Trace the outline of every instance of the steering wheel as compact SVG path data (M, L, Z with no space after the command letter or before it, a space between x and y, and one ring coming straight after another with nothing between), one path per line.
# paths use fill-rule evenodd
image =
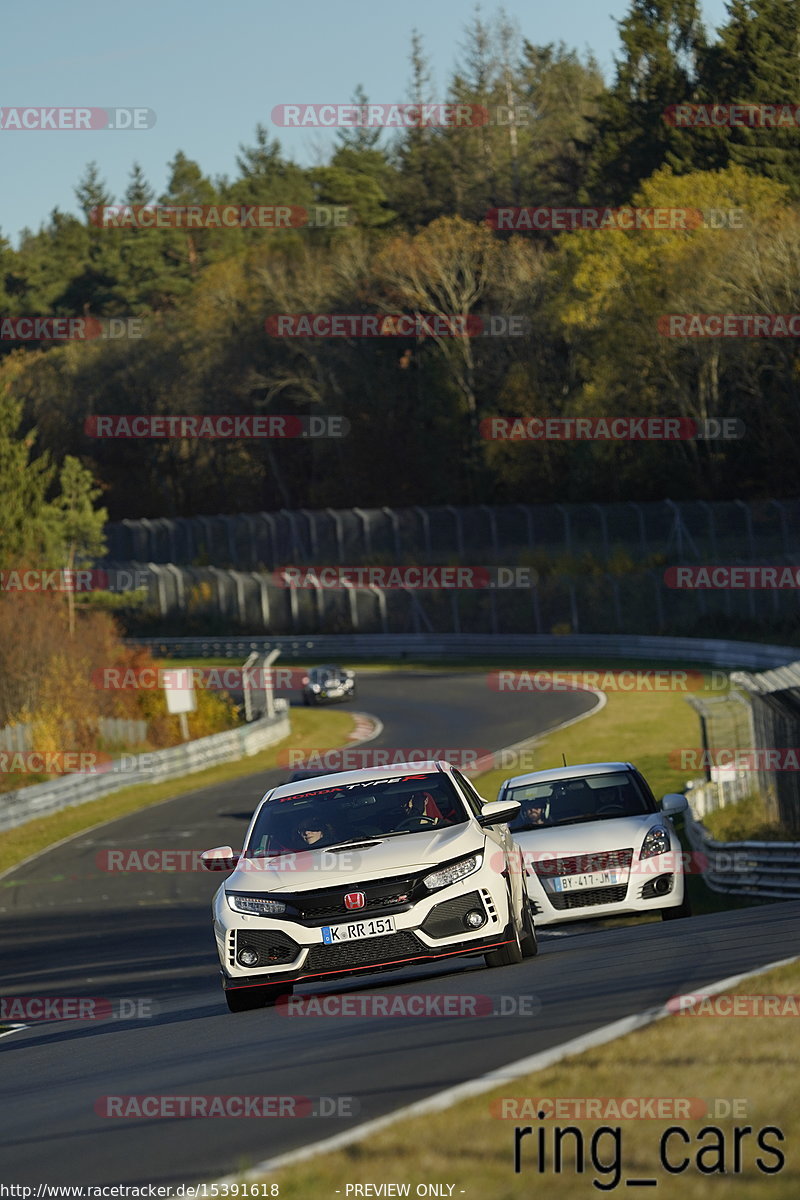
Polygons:
M599 807L596 811L598 815L603 813L614 812L624 813L624 805L617 803L610 804Z
M436 820L432 818L423 816L413 816L404 820L395 827L395 831L399 831L407 827L415 826L418 831L436 825Z

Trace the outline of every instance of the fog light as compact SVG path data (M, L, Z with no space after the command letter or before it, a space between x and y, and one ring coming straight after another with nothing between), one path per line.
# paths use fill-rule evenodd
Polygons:
M478 910L471 910L464 915L464 923L467 928L478 929L486 923L486 917L484 913Z
M247 967L252 967L257 965L259 961L259 954L253 947L245 946L237 953L237 960L240 965Z
M671 890L672 883L672 879L670 875L658 877L654 884L654 891L656 895L663 895L667 893Z

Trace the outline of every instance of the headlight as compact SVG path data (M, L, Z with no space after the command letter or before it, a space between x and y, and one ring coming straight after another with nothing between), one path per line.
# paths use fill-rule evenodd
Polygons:
M648 832L644 839L640 854L640 858L642 859L669 852L670 848L670 842L668 830L662 826L654 826Z
M226 891L225 895L229 906L235 911L251 915L266 916L284 914L287 909L287 905L281 901L269 897L235 892Z
M423 882L428 889L432 891L448 886L465 878L481 868L483 860L483 854L479 853L449 865L423 878Z

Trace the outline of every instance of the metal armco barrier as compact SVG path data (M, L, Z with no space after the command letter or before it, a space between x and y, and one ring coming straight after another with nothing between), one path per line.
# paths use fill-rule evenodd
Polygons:
M279 647L282 661L289 660L378 658L394 661L475 657L490 660L537 657L581 660L593 658L696 664L732 669L739 667L771 668L797 660L798 648L724 640L616 635L550 635L326 634L293 637L265 637L261 636L218 638L200 637L130 638L127 643L150 646L157 656L176 658L232 658L240 661L253 651L264 653Z
M800 899L800 842L749 842L721 843L711 838L704 826L687 813L685 820L686 835L693 851L706 856L708 862L702 878L713 892L762 897L766 899Z
M137 755L123 755L117 762L117 769L99 774L72 774L44 783L0 795L0 833L34 819L93 800L134 784L153 783L181 777L224 762L231 762L255 754L288 736L290 732L287 700L275 700L276 716L163 750Z

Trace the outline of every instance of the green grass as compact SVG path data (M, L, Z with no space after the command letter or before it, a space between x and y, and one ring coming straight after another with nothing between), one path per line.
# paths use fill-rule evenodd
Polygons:
M562 766L562 753L569 765L597 761L631 761L641 770L657 797L669 791L681 791L686 784L686 774L670 766L668 756L670 749L694 746L699 740L697 715L686 702L684 693L608 692L606 705L602 710L565 729L546 736L534 753L535 766L526 769L538 770ZM501 782L514 773L513 768L490 771L480 776L479 791L488 798L494 799Z
M618 1156L621 1178L612 1195L626 1194L625 1179L656 1179L658 1200L795 1200L800 1193L797 1147L800 1076L790 1017L744 1017L675 1015L614 1041L508 1083L442 1111L406 1118L352 1145L265 1176L265 1183L279 1185L281 1200L307 1200L338 1195L344 1200L347 1184L409 1183L412 1197L418 1184L435 1181L455 1184L452 1196L478 1200L516 1200L539 1196L547 1200L583 1200L604 1193L593 1186L594 1179L608 1187L614 1177L611 1169ZM634 1119L501 1119L496 1115L504 1098L567 1099L659 1097L693 1101L691 1117ZM800 965L794 964L746 980L732 993L800 994ZM697 1168L697 1153L714 1142L714 1135L698 1136L708 1123L722 1130L726 1173L702 1174ZM575 1172L575 1138L566 1135L561 1173L553 1172L553 1126L581 1129L585 1151L584 1174ZM765 1126L777 1126L787 1140L767 1139L782 1150L786 1161L780 1173L764 1174L757 1168L757 1155L771 1168L779 1160L759 1149L755 1137ZM689 1139L686 1145L673 1135L667 1146L673 1164L688 1156L687 1170L669 1175L659 1163L659 1142L668 1126L683 1126ZM738 1101L738 1116L703 1117L708 1101ZM522 1141L521 1172L515 1175L513 1162L515 1127L533 1127L535 1132ZM621 1150L617 1156L610 1135L598 1136L596 1158L591 1159L591 1138L602 1127L618 1128ZM754 1131L741 1139L741 1170L733 1172L734 1128L748 1126ZM538 1173L537 1127L545 1129L547 1152L544 1172ZM708 1149L700 1163L709 1168L720 1160ZM709 962L706 983L714 982L715 964Z
M733 804L727 805L708 814L703 818L703 823L713 838L720 842L753 841L798 841L797 835L791 833L768 819L764 801L761 796L753 794Z
M221 764L179 779L152 784L137 784L96 800L32 821L0 834L0 873L65 838L95 826L197 789L244 777L279 766L278 756L288 749L313 746L321 750L343 745L354 726L352 714L311 708L290 709L291 733L289 737L258 754L234 762Z

